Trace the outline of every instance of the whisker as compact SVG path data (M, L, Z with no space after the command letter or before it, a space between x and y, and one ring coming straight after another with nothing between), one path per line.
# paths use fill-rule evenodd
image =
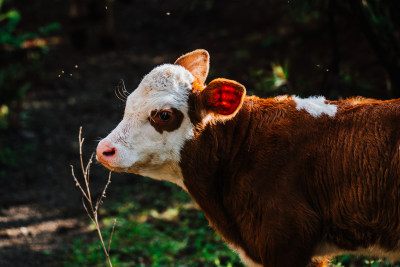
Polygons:
M127 98L127 96L125 96L120 86L118 90L119 96L123 99L124 99L125 102Z
M120 100L124 102L126 101L126 97L121 93L121 88L118 84L118 86L116 86L114 92L117 98Z
M124 102L126 102L127 98L130 94L126 89L125 84L122 78L116 87L115 85L114 92L117 98Z
M123 95L127 97L128 96L131 94L126 90L125 84L123 79L120 79L120 84L122 84L122 91Z

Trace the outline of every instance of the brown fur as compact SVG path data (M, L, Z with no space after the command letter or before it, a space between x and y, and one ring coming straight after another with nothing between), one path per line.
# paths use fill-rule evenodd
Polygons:
M365 99L351 99L328 102L339 106L335 117L324 115L316 118L303 110L297 110L295 102L289 97L283 100L246 97L240 110L235 117L222 123L201 123L199 92L194 92L189 99L191 121L196 124L195 137L186 143L182 151L181 166L186 188L202 209L213 227L230 243L242 248L251 259L266 266L324 266L324 261L311 262L311 258L318 244L326 242L346 250L376 246L389 251L395 249L400 238L400 195L399 174L400 116L400 100L384 101Z

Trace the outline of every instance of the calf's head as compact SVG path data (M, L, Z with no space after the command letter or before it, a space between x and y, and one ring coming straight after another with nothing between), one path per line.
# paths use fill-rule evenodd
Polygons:
M166 64L157 67L144 77L137 89L132 92L127 99L124 116L122 120L114 130L97 145L97 159L110 170L136 173L158 179L165 179L182 185L182 179L179 165L181 149L187 140L194 138L194 129L197 123L221 123L225 120L232 118L240 110L245 94L244 86L234 81L218 78L204 86L209 68L209 53L204 50L197 50L182 56L173 64Z

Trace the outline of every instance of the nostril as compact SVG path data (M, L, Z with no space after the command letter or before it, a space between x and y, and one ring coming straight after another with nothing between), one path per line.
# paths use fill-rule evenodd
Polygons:
M105 151L103 151L103 155L107 157L112 156L115 154L116 150L115 148L110 148L112 149L109 149Z

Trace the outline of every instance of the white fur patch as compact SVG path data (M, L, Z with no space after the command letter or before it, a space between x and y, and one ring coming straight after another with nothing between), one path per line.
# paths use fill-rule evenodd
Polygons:
M301 110L303 109L305 110L313 116L318 117L324 114L325 114L331 117L335 116L335 115L337 111L337 106L330 104L326 104L325 102L325 98L322 96L315 96L303 99L296 96L293 96L293 100L295 101L297 110Z
M248 257L246 253L242 248L232 244L228 244L231 249L238 254L241 260L245 265L245 266L250 267L262 267L262 265L253 261L252 259Z

